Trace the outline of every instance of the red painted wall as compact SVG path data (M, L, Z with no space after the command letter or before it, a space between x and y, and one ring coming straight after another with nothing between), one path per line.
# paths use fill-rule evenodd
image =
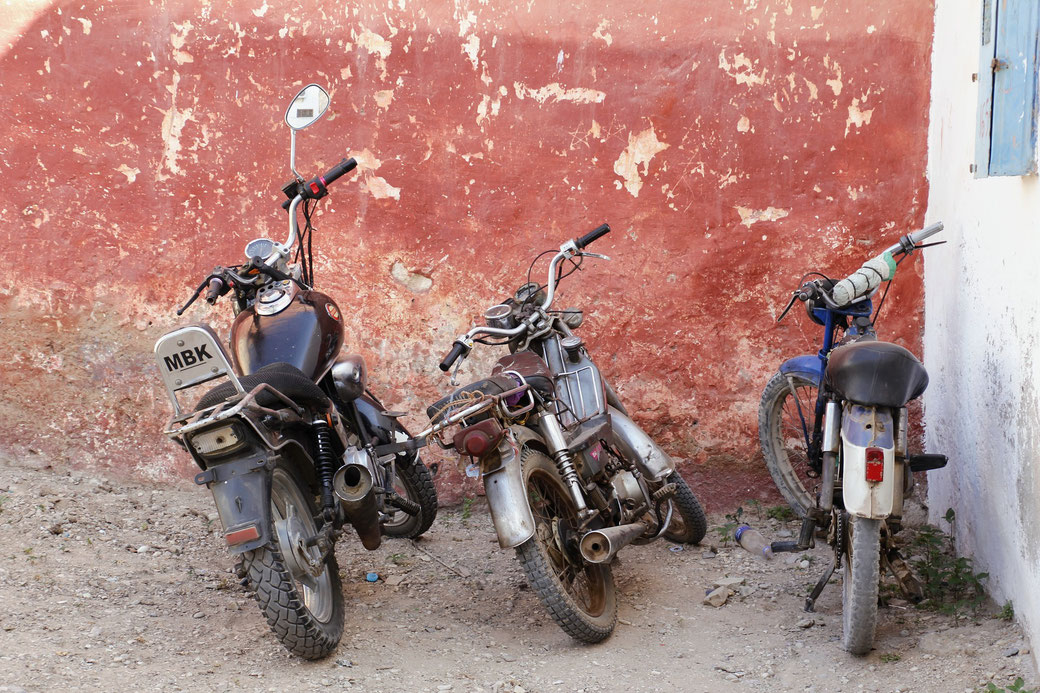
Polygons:
M814 349L815 330L803 316L774 325L787 293L807 269L847 272L923 218L932 0L738 0L632 3L392 2L48 2L0 7L1 173L0 323L6 344L0 355L0 448L14 455L36 450L57 461L171 478L187 476L190 462L158 433L170 411L150 357L154 339L182 322L172 312L213 265L238 262L246 240L287 233L278 188L288 177L288 132L280 120L290 97L307 82L326 84L332 95L332 114L299 137L298 168L317 173L349 153L362 160L362 171L339 184L317 220L316 267L319 286L336 297L346 317L349 347L367 357L374 389L420 427L424 405L449 389L435 363L473 319L519 284L533 255L606 220L615 228L595 249L613 256L567 281L561 303L590 309L583 334L635 417L677 457L712 509L750 497L775 498L757 450L756 415L760 389L782 358ZM885 332L918 349L921 285L915 268L897 282L886 308ZM478 491L452 464L443 464L442 490L448 500ZM227 327L230 310L197 307L186 318ZM487 348L463 373L476 377L496 354Z

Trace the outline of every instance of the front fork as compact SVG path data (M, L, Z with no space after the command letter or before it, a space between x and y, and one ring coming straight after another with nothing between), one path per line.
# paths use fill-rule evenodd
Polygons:
M584 491L573 463L573 453L568 447L562 426L556 416L550 413L543 413L538 419L538 425L549 447L552 457L563 480L569 491L577 509L580 517L584 522L592 513L586 504Z

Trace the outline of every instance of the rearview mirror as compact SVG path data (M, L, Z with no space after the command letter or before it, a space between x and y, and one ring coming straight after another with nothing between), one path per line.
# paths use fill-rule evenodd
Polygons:
M324 115L330 103L330 98L325 89L316 84L310 84L305 87L294 97L285 114L285 122L294 132L305 128L314 123Z

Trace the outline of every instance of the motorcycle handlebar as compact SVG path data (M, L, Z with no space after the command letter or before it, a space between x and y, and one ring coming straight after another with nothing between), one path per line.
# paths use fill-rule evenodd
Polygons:
M575 240L575 244L577 248L582 249L586 247L594 241L610 232L610 226L605 223Z
M221 277L214 277L209 280L208 289L205 296L205 300L211 305L215 303L218 297L224 293L225 283Z
M910 242L917 245L931 236L943 230L945 225L941 222L937 222L925 228L909 235Z
M469 347L459 340L456 339L450 352L442 361L439 365L440 370L447 372L458 359L458 358L469 351Z
M321 177L323 183L328 186L344 175L357 167L357 162L353 157L343 159L341 162L333 167Z

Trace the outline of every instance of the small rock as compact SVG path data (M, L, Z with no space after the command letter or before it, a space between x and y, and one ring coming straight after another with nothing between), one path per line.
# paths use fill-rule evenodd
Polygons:
M141 545L136 550L137 553L142 554L147 553L153 551L152 547L148 545Z
M385 578L385 584L392 587L400 585L405 582L407 576L399 575L393 575Z
M717 555L717 553L708 549L707 551L702 552L701 556L705 559L714 559Z
M807 629L815 625L815 620L812 618L803 618L795 623L795 627L803 629Z
M790 530L786 529L782 529L776 532L776 536L779 538L792 538L793 534Z
M337 659L336 662L337 665L343 667L352 667L353 663L348 659Z
M1017 646L1010 646L1002 651L1002 655L1005 657L1010 657L1018 655L1020 652L1020 648Z
M805 559L803 559L798 563L798 567L803 569L807 569L810 565L810 564L809 560Z
M717 608L725 604L732 592L729 587L724 586L720 586L707 594L703 600L703 604L712 606Z
M204 612L198 611L200 612L196 612L193 614L193 618L197 619L201 619L205 616Z
M509 653L501 653L501 660L505 662L516 662L516 657Z

